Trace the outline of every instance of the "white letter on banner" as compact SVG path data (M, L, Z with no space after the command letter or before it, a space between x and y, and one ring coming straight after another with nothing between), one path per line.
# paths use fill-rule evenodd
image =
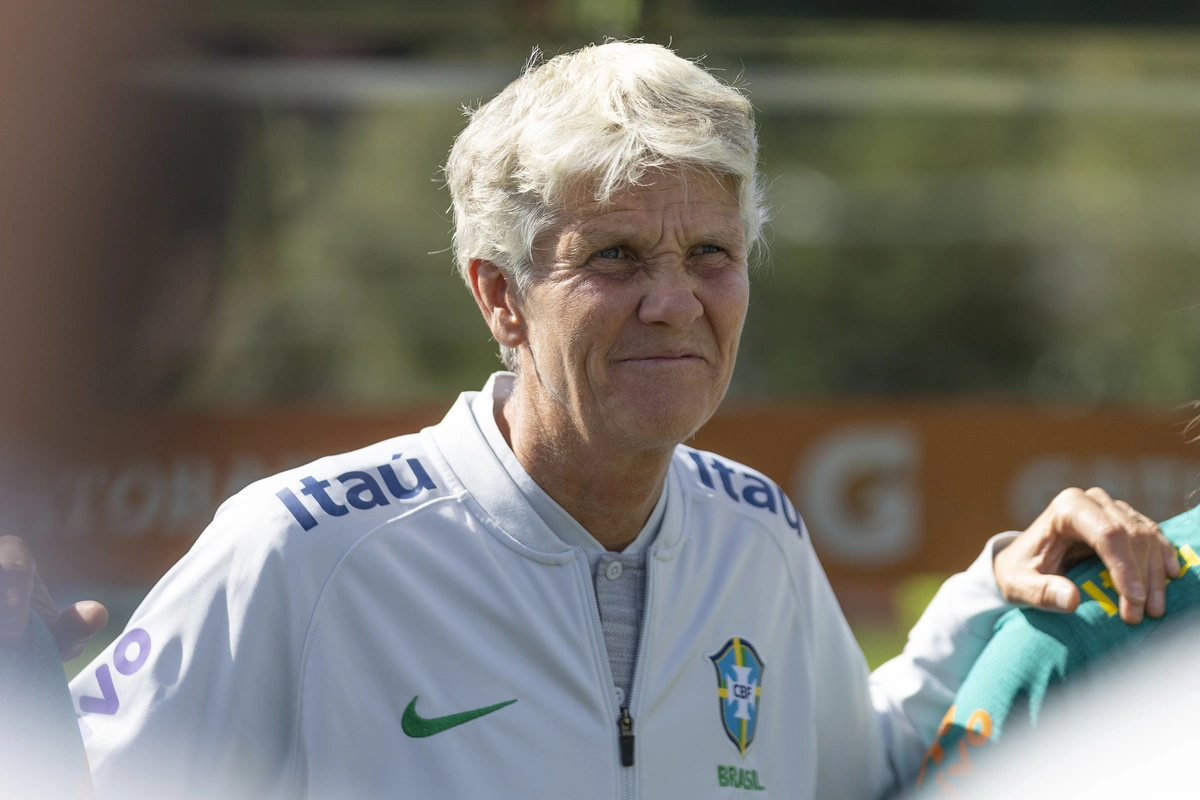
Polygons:
M828 558L845 564L868 567L886 567L902 560L918 550L921 538L922 510L916 479L920 453L918 435L908 426L886 425L865 425L840 428L818 440L797 465L792 484L797 497L803 499L801 510L815 543Z

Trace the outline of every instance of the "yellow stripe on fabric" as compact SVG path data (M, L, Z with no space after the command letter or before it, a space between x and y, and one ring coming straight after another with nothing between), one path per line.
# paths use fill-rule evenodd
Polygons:
M739 637L733 637L735 660L736 665L740 667L744 666L744 662L741 642Z
M1185 545L1178 550L1183 558L1180 575L1181 576L1190 568L1200 566L1200 558L1190 545Z
M1118 614L1118 608L1104 592L1091 581L1085 581L1082 588L1105 612L1110 617Z

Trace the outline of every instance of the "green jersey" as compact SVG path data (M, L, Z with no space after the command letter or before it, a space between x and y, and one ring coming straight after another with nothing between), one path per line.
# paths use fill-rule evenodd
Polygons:
M1182 573L1166 587L1166 615L1160 619L1145 618L1138 626L1127 625L1119 618L1118 595L1101 561L1093 557L1075 567L1067 574L1081 589L1082 602L1074 614L1066 615L1031 609L1014 609L999 618L992 638L972 668L946 714L920 769L916 785L937 796L955 797L954 779L970 774L978 749L1000 740L1005 730L1036 725L1048 691L1056 684L1111 653L1138 648L1163 623L1200 604L1200 506L1161 524L1162 531L1176 546Z

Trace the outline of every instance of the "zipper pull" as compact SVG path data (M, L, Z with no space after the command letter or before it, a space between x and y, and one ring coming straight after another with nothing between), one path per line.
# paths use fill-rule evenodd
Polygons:
M624 767L630 767L634 765L634 746L635 738L633 732L633 722L628 707L621 707L618 722L621 762Z

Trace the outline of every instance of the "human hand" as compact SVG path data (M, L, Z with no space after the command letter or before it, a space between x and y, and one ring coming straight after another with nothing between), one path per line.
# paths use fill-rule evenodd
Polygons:
M60 611L56 607L40 576L27 544L17 536L0 536L0 647L12 646L21 641L25 634L31 608L40 616L53 636L62 659L66 661L79 656L88 641L107 624L108 613L103 605L94 601L82 601Z
M1167 579L1179 577L1180 569L1175 548L1155 523L1123 501L1113 499L1101 488L1091 488L1085 492L1075 487L1061 492L1031 525L995 557L993 565L998 586L1008 602L1064 612L1074 612L1080 601L1079 589L1063 574L1073 566L1094 552L1103 561L1119 594L1120 617L1128 624L1140 623L1144 613L1156 618L1165 614L1165 587Z

